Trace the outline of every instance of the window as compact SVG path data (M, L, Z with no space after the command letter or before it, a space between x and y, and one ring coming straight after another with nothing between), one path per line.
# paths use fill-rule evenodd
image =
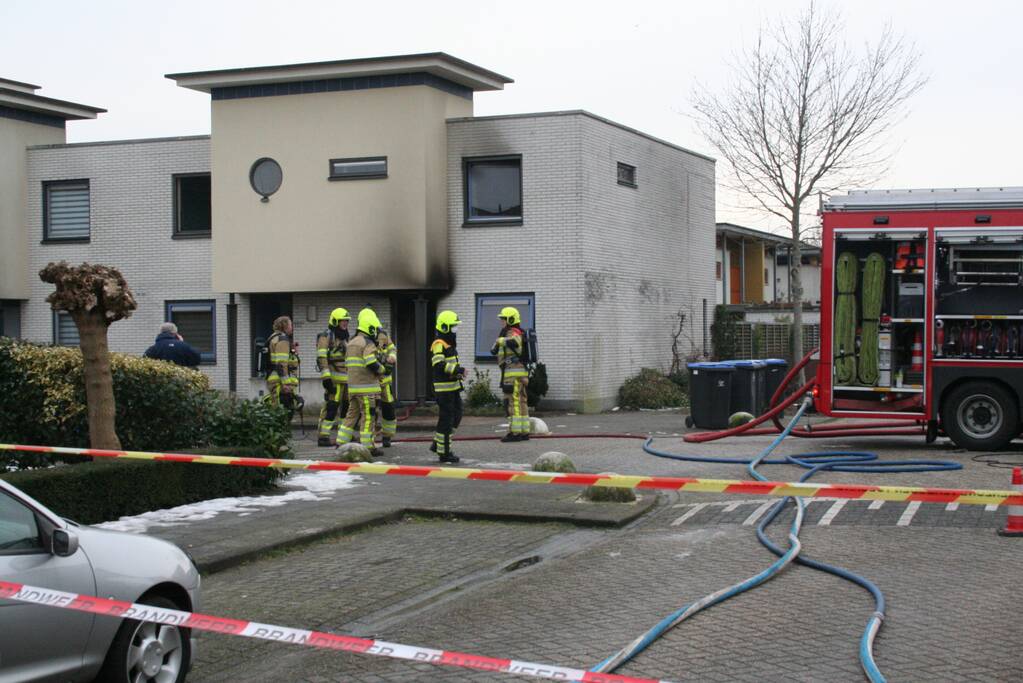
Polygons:
M208 236L211 234L211 181L210 174L183 174L174 176L174 237Z
M0 555L11 555L43 550L43 545L39 528L33 511L19 501L6 494L0 493Z
M722 264L720 261L716 261L716 279L721 281L722 277Z
M766 285L770 284L769 271L769 269L765 267L764 272L764 285Z
M531 293L524 294L476 294L476 305L475 352L476 360L489 361L496 361L495 357L490 354L490 350L502 327L501 321L497 317L501 309L507 306L511 306L517 308L522 318L520 325L525 330L533 328L535 324L535 295Z
M636 167L618 161L617 168L617 180L618 184L628 186L633 188L637 187L636 171Z
M88 180L44 182L43 186L43 209L44 241L88 241L90 237L90 197Z
M53 313L54 344L64 346L79 346L80 340L78 330L71 316L67 312L62 311Z
M199 352L202 364L214 364L216 360L216 339L215 316L216 301L211 300L202 300L198 301L166 301L166 320L175 324L178 328L178 332L185 341Z
M465 224L522 223L522 193L521 156L478 159L465 159L464 164L465 198Z
M369 179L378 178L386 178L388 174L387 165L387 157L369 157L365 158L339 159L330 159L329 180Z

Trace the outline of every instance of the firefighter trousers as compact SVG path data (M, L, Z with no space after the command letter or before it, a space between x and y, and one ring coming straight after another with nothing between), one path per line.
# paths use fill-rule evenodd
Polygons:
M435 431L434 440L437 456L444 457L451 454L451 440L461 421L463 412L462 394L458 391L436 392L436 400L439 410L438 420Z
M396 416L396 404L390 383L382 383L382 390L379 397L378 416L375 427L375 437L379 440L380 437L394 438L396 432L397 425Z
M324 391L324 404L320 411L319 428L319 436L329 438L333 430L347 414L348 408L348 396L347 383L340 383L334 382L333 391Z
M374 393L361 393L349 396L349 406L345 417L341 425L338 429L337 443L342 444L352 441L358 432L360 444L368 448L373 448L373 427L376 410L376 403L380 394Z
M501 385L506 394L505 405L507 415L509 419L509 434L528 434L530 430L528 407L528 394L527 390L528 382L528 377L509 378Z

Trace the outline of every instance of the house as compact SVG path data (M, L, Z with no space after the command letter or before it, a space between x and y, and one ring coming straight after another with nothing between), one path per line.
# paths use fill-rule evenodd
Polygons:
M788 303L788 266L790 255L790 241L787 237L730 223L716 223L716 258L715 256L716 304L776 304ZM820 305L820 247L803 242L801 248L803 304Z
M312 404L320 398L313 348L332 308L373 306L398 345L397 395L403 401L425 400L431 394L427 351L436 312L450 307L461 317L458 351L467 369L487 372L496 388L498 372L489 350L498 328L497 310L515 304L536 332L551 386L545 405L591 411L614 406L620 383L646 365L668 369L673 330L682 315L692 353L705 342L713 303L714 159L580 110L497 116L473 116L474 93L501 90L512 80L441 52L314 63L169 74L179 86L210 94L211 135L66 144L65 121L92 118L104 110L42 98L21 83L0 80L0 198L0 271L1 333L44 343L77 344L75 327L66 314L50 311L38 271L50 261L102 263L120 268L140 303L135 315L110 327L111 350L141 354L166 319L203 353L202 369L218 388L252 398L264 390L255 352L278 315L291 315L302 359L302 392Z

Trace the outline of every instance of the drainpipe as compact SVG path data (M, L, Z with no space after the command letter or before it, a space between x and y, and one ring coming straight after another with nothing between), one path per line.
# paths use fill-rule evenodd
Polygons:
M237 305L234 293L230 293L227 307L228 366L228 373L229 391L236 394L237 388Z

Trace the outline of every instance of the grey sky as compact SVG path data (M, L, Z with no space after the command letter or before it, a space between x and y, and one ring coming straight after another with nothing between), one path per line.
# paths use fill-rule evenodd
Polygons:
M515 79L504 91L477 94L475 112L481 115L582 108L699 152L717 156L686 117L693 83L719 84L736 49L752 37L763 20L794 15L806 4L798 0L597 3L593 2L394 1L377 3L331 2L106 1L43 3L36 1L0 0L0 76L44 86L38 94L108 108L96 121L72 122L67 129L69 142L209 133L209 96L176 87L164 73L434 51L444 51ZM845 14L850 45L871 39L887 20L916 44L931 80L894 136L900 150L890 174L879 187L925 187L1021 185L1023 90L1019 56L1023 3L981 0L975 2L862 0L838 5ZM784 230L778 219L734 209L735 199L718 190L718 218L774 231Z

